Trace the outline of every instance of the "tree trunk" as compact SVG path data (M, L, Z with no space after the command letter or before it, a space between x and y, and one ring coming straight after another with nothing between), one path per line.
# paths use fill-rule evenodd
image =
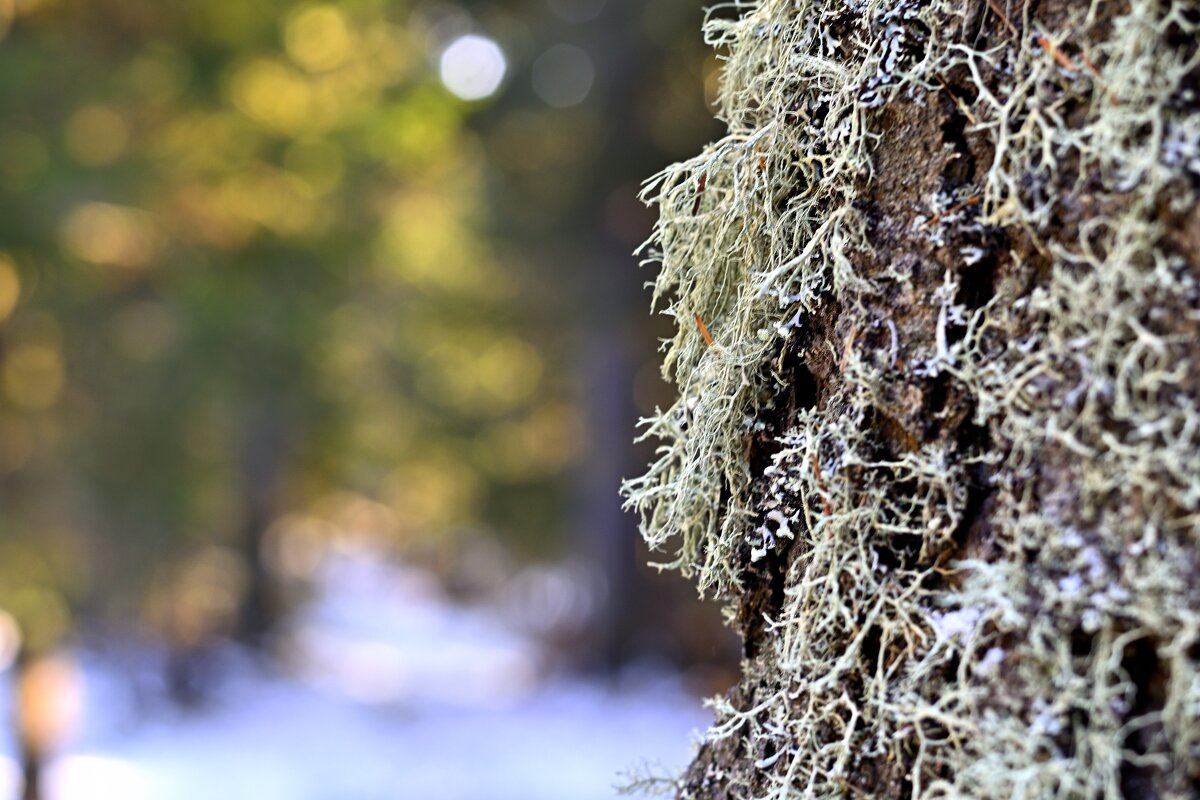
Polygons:
M240 543L247 570L246 592L241 605L237 634L239 640L254 646L261 646L281 613L278 588L266 562L263 550L265 534L277 511L279 482L284 469L288 446L286 425L277 410L263 407L249 414L242 446L242 468L244 506Z
M22 746L21 759L22 789L21 800L42 800L43 796L41 774L42 776L42 759L40 755Z
M22 784L21 800L40 800L44 795L44 773L48 759L76 726L81 710L81 677L74 661L64 654L35 649L24 644L19 651L14 666L13 682L15 703L14 714L14 731Z
M43 794L42 778L47 746L46 738L41 729L46 726L40 721L48 716L44 710L47 700L41 687L36 685L34 670L39 658L23 646L15 662L14 681L16 704L14 726L22 783L22 800L42 800Z
M765 0L707 24L710 41L729 50L721 101L730 134L694 159L671 168L650 187L660 206L658 288L680 325L663 369L679 388L679 402L653 423L663 457L624 489L651 546L674 550L677 567L724 600L745 643L741 682L716 703L716 721L677 790L685 798L840 797L1184 798L1200 796L1200 142L1200 9L1193 1L849 3Z

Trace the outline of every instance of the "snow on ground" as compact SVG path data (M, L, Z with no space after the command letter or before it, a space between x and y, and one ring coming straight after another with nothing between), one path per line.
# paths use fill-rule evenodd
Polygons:
M542 652L533 641L504 629L486 609L463 608L449 603L425 574L363 556L334 559L323 574L321 590L286 635L286 668L261 666L241 654L226 652L219 692L203 708L190 712L161 701L147 703L126 674L99 654L82 654L85 707L80 731L49 768L49 800L437 800L589 800L614 797L620 773L647 763L675 772L690 758L692 735L710 722L700 703L668 675L610 686L544 676ZM0 766L0 795L13 798L17 780L11 742L5 738Z

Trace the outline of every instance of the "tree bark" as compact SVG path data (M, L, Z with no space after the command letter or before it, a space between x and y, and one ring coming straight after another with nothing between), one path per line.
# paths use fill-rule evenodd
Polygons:
M658 187L662 268L659 284L681 326L665 368L680 388L680 402L654 424L666 455L625 490L652 546L677 548L679 567L726 601L745 648L741 682L716 703L716 722L677 789L684 798L831 797L1183 798L1200 796L1200 222L1196 199L1200 186L1200 10L1193 2L1015 2L830 4L763 1L708 26L709 37L730 50L722 104L730 137L665 175Z

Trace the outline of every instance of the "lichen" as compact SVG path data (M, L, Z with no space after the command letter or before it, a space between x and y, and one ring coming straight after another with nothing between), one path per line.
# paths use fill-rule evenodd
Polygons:
M1200 792L1200 308L1197 193L1200 182L1200 16L1186 0L1134 0L1119 7L1067 3L1041 12L989 4L763 0L717 10L705 25L710 43L729 52L719 107L729 135L648 182L645 195L661 212L648 252L660 264L654 300L679 323L662 368L679 389L678 402L646 423L661 449L647 473L623 487L650 546L672 552L669 563L721 598L748 640L739 691L713 701L718 716L704 746L725 756L699 760L679 786L685 797L1185 797ZM946 170L922 207L899 208L883 196L896 180L900 121L948 114L962 130L960 152L937 156ZM801 373L817 384L812 397L797 396Z

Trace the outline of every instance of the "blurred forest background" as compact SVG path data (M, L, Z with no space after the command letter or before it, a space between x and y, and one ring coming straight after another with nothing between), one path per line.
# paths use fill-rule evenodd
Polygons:
M632 251L649 233L653 214L636 201L639 181L719 134L710 106L719 64L700 38L701 6L694 0L495 0L491 2L226 0L0 0L0 659L15 685L13 751L31 780L67 735L71 688L89 657L161 664L164 694L181 707L202 707L222 691L218 653L233 640L284 672L296 615L311 602L333 553L366 552L431 573L453 602L475 604L540 643L542 662L604 675L646 662L693 670L695 689L710 690L731 650L716 622L679 579L655 576L617 497L617 483L647 459L630 444L636 418L668 400L653 347L658 334Z

